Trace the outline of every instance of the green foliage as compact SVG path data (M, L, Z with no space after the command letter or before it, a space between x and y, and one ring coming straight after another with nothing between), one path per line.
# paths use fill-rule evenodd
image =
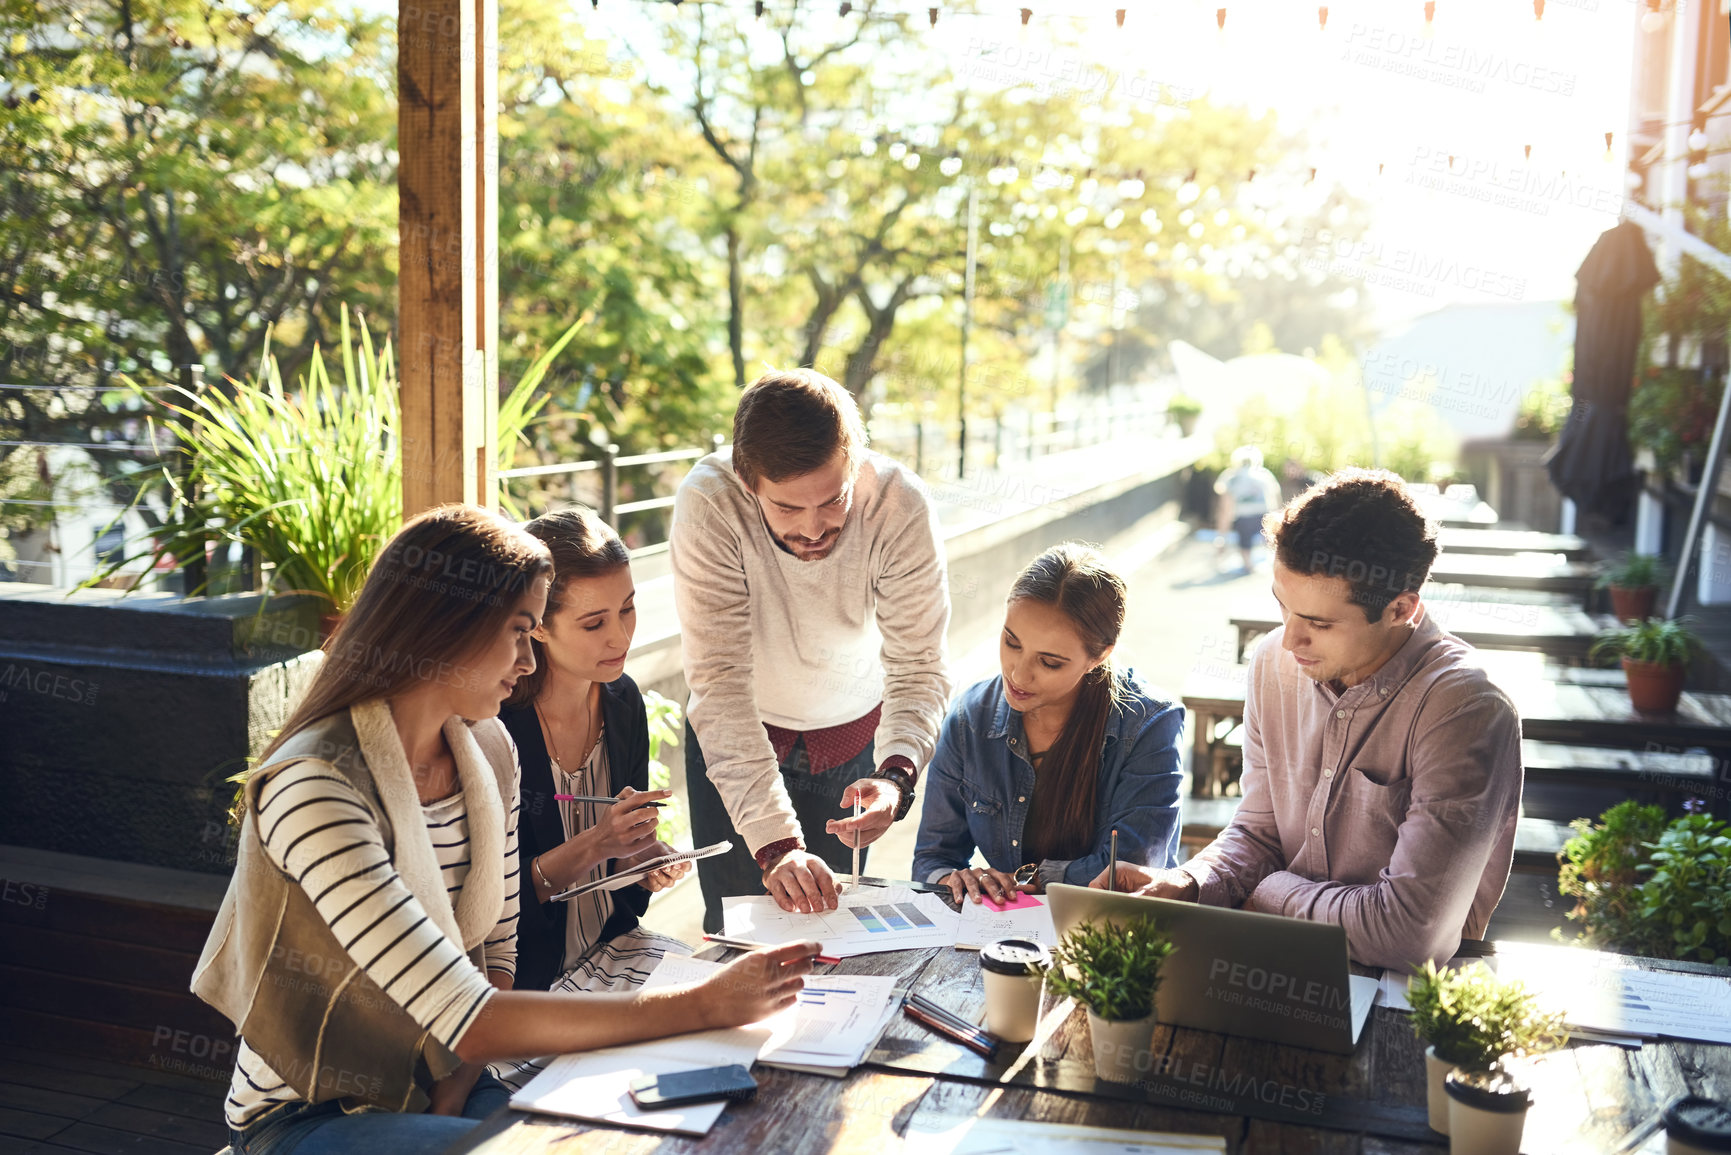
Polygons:
M1046 982L1060 998L1072 998L1108 1021L1132 1021L1151 1014L1163 964L1175 947L1148 917L1122 924L1086 922L1068 932L1053 951L1053 964L1046 974Z
M1678 467L1685 452L1693 452L1698 459L1705 457L1725 385L1721 377L1704 378L1698 370L1650 367L1639 377L1628 404L1630 443L1650 449L1660 470Z
M1518 981L1502 981L1480 962L1457 970L1439 969L1429 960L1409 981L1408 995L1415 1034L1435 1048L1438 1058L1471 1071L1484 1071L1507 1058L1540 1053L1561 1046L1565 1039L1562 1014L1541 1010L1535 997Z
M1731 951L1731 830L1723 821L1693 812L1668 822L1659 806L1639 806L1630 800L1607 810L1597 825L1583 818L1572 824L1578 833L1565 844L1559 880L1559 893L1577 900L1569 918L1584 924L1579 940L1588 945L1652 957L1726 964Z
M1566 373L1561 376L1536 381L1523 397L1516 415L1512 436L1514 440L1549 441L1555 437L1566 422L1572 405L1572 373Z
M1196 398L1182 394L1175 394L1169 401L1167 407L1168 416L1174 419L1199 416L1203 409L1202 403Z
M1560 895L1577 900L1569 918L1585 925L1579 941L1592 947L1607 947L1650 956L1656 948L1651 929L1640 916L1638 892L1641 866L1649 861L1652 847L1668 825L1664 809L1656 805L1641 805L1629 799L1608 809L1597 824L1583 817L1570 824L1577 833L1564 844L1558 886Z
M1670 666L1685 666L1701 647L1700 638L1681 620L1668 620L1655 617L1644 621L1603 631L1593 643L1590 653L1593 658L1611 657Z
M1605 569L1596 580L1596 587L1601 589L1615 587L1628 590L1660 587L1668 578L1668 569L1663 558L1657 555L1643 554L1630 551L1624 555L1621 561Z
M651 689L643 694L647 716L650 748L649 761L649 786L651 790L670 789L672 780L671 769L659 759L663 744L677 747L680 741L679 728L682 721L682 710L679 704ZM664 801L656 837L670 845L689 849L691 836L690 823L683 799L676 795Z

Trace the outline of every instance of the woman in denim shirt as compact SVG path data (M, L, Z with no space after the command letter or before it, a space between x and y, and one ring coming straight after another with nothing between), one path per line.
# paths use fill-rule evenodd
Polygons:
M931 765L913 867L914 878L947 885L956 899L1004 898L1018 889L1040 890L1057 881L1083 886L1106 869L1111 830L1117 829L1119 860L1163 867L1176 865L1182 708L1110 661L1125 614L1125 583L1093 548L1071 542L1051 548L1026 567L1010 590L1000 648L1002 674L972 685L953 705L943 724ZM977 847L989 865L983 869L968 866Z

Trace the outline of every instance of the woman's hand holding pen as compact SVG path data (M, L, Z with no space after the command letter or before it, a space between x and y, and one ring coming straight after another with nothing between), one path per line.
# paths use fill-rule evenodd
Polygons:
M536 862L538 879L544 875L554 890L548 891L544 885L538 887L543 901L586 876L595 866L641 853L655 844L660 811L653 803L672 796L670 790L638 791L626 786L619 794L616 804L600 807L597 823L581 830L558 846L539 856Z

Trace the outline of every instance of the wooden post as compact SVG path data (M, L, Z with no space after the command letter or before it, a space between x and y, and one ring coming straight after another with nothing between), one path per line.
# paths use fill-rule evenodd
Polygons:
M492 470L498 391L497 174L497 0L399 0L399 349L404 513L406 518L445 502L469 502L497 508L497 481Z

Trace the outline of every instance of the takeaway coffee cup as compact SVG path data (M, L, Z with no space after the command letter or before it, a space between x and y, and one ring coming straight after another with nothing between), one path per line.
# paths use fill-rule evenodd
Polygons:
M1046 947L1032 939L1005 939L988 944L980 951L980 965L983 973L986 998L987 1028L994 1034L1007 1042L1027 1042L1033 1038L1038 1014L1040 989L1044 973L1051 965L1051 955Z
M1712 1153L1731 1152L1731 1105L1696 1096L1678 1100L1667 1108L1664 1116L1667 1155L1708 1155Z

